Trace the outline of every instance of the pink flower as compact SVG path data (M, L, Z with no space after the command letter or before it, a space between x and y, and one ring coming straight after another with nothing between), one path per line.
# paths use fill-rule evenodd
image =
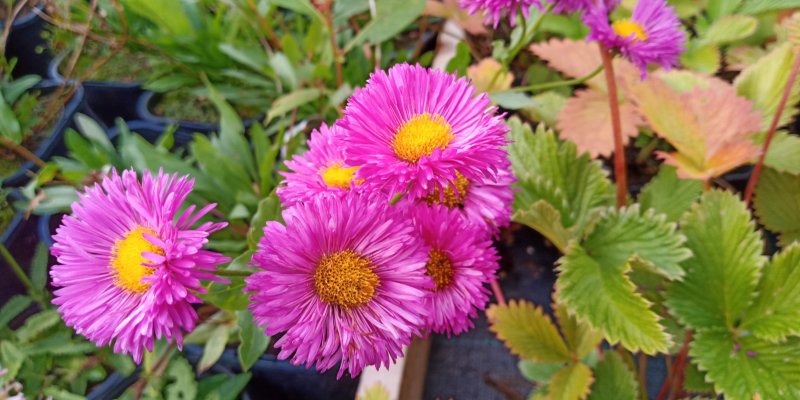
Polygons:
M647 65L652 64L657 64L667 69L678 65L678 59L684 50L686 39L685 35L681 28L681 23L673 8L667 5L665 0L639 0L635 7L631 18L618 20L612 23L609 22L610 7L601 4L591 8L584 14L584 22L591 30L588 39L598 41L610 49L618 51L640 69L643 79L647 73Z
M363 181L353 178L359 167L346 163L344 148L342 143L343 133L337 123L329 127L324 124L319 129L312 132L308 144L309 149L301 155L296 155L289 161L284 162L291 171L281 173L285 178L277 192L284 206L289 207L298 202L306 201L321 194L334 195L341 195L352 189L357 188Z
M477 226L464 219L456 212L441 206L413 208L414 221L419 235L430 248L426 265L427 274L433 279L435 286L426 299L425 308L428 313L426 320L428 328L437 333L459 334L475 326L470 319L476 317L479 310L485 309L489 292L485 286L494 278L498 265L498 257L491 243L484 234L483 227Z
M456 171L471 181L498 181L500 167L505 161L506 127L485 94L475 96L475 90L467 80L436 70L401 63L391 68L388 72L378 71L372 74L366 86L351 97L340 125L345 131L346 160L353 165L361 165L356 177L366 179L365 187L392 195L403 192L416 199L456 181Z
M298 204L282 213L286 224L268 222L252 262L253 266L263 270L246 279L255 321L266 328L267 335L284 334L274 345L280 349L279 359L291 358L293 364L315 365L319 371L325 371L340 363L339 376L346 370L354 377L367 365L387 365L402 354L402 349L423 326L425 317L424 298L432 283L425 273L425 263L428 250L415 232L410 218L403 215L399 207L390 207L383 197L352 192L337 197L321 196Z
M538 8L542 8L541 3L537 0L460 0L462 8L466 9L470 15L480 13L486 16L486 24L492 24L495 29L504 16L509 16L511 26L515 25L518 11L522 12L524 18L528 18L530 8L533 4Z
M114 342L114 352L131 354L137 363L141 361L144 349L152 351L154 339L175 340L180 348L184 332L192 332L198 317L191 304L201 302L196 294L204 291L200 279L219 280L212 272L216 266L230 260L218 253L202 250L210 234L225 227L226 223L205 222L194 228L190 227L215 207L214 203L194 213L195 207L190 206L180 213L180 207L193 188L193 180L159 172L157 176L145 171L140 184L134 170L125 170L120 177L115 170L99 184L89 187L72 206L73 213L65 217L54 238L52 253L58 260L50 272L53 285L58 287L53 300L67 325L100 346Z

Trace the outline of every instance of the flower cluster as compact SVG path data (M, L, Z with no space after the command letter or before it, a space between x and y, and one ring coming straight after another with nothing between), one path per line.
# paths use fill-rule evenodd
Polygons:
M357 374L367 365L387 365L396 359L413 337L431 332L457 335L473 326L471 320L489 299L486 284L494 279L498 258L490 240L501 226L508 225L513 197L510 185L514 181L505 149L507 129L485 94L477 95L468 81L442 72L409 65L399 65L373 74L365 87L356 91L347 104L343 118L330 127L324 126L312 133L308 151L285 163L290 169L278 193L284 205L283 223L269 222L252 263L261 270L247 279L255 319L271 335L285 333L276 343L282 357L324 371L340 363L339 373Z

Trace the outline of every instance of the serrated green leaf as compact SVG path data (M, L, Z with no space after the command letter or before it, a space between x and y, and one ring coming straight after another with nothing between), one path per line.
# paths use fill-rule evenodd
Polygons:
M752 332L752 334L761 339L774 342L784 341L790 335L795 336L800 334L800 244L795 243L774 257L764 269L762 277L758 287L758 297L743 319L740 328Z
M678 178L675 168L667 165L662 165L658 173L642 190L639 196L638 200L643 210L653 209L659 213L665 214L668 221L675 222L679 220L682 216L691 206L693 202L699 198L703 190L703 182L696 180L687 180Z
M562 253L565 252L569 241L575 238L574 230L564 228L562 224L562 219L560 213L550 203L545 200L538 200L527 209L519 209L512 214L512 219L516 222L526 225L540 233L553 243Z
M560 304L556 304L555 309L555 314L557 319L566 343L569 350L575 354L578 359L584 359L602 342L603 336L601 332L592 328L589 324L584 321L579 320L574 316L569 314L566 308Z
M204 347L203 354L197 366L198 372L202 372L205 371L216 363L224 351L228 340L230 328L226 325L219 325L212 331L210 336Z
M512 143L508 146L509 155L515 174L518 178L514 210L526 210L539 200L545 200L560 213L563 228L573 228L578 235L597 208L612 204L613 198L612 187L607 175L599 162L591 160L587 154L578 156L575 144L570 142L559 142L552 131L540 124L535 134L527 124L523 124L518 118L512 118L507 121L511 129L509 136Z
M15 378L26 358L24 353L13 343L9 341L2 341L0 344L0 364L8 371L4 376L5 379L12 380Z
M548 363L543 364L528 360L521 360L518 364L518 368L523 376L529 381L541 384L547 383L555 373L564 367L563 363L554 364Z
M800 136L790 134L784 131L777 131L773 138L764 161L764 165L781 172L787 172L796 175L800 175Z
M169 362L169 366L166 371L167 378L172 382L165 387L165 391L168 399L192 399L196 398L197 392L197 383L191 365L184 358L179 356Z
M791 68L795 58L793 47L790 43L783 43L775 48L759 60L742 71L733 82L738 94L747 98L753 102L755 107L763 114L762 128L766 130L769 126L776 112L790 74ZM778 126L783 126L791 121L796 114L796 107L787 107L782 114ZM791 91L787 104L796 105L800 100L800 80L797 80Z
M718 393L723 393L726 400L750 400L757 394L763 399L800 399L800 339L794 338L779 344L768 343L751 336L742 336L735 338L732 333L725 330L709 330L696 333L690 348L690 355L701 371L706 371L708 379L712 381Z
M487 311L491 325L490 329L497 334L498 338L504 342L511 352L523 358L542 363L548 363L567 362L571 360L570 354L563 340L549 316L546 315L542 309L526 301L516 301L512 300L506 305L493 305Z
M238 356L243 371L247 372L259 358L265 353L270 341L270 337L266 335L263 329L254 322L252 312L248 310L236 311L240 342L238 349Z
M686 272L683 281L673 283L666 293L666 302L672 313L684 324L694 329L724 327L732 328L741 315L751 303L765 258L761 255L762 243L754 222L744 203L734 194L717 190L704 193L701 199L683 219L681 227L688 240L686 244L695 256L682 263Z
M754 33L758 24L758 20L752 16L742 15L726 15L714 21L702 37L702 43L707 44L711 44L722 45L737 41L748 37Z
M23 311L32 303L32 299L30 297L22 295L15 295L8 300L0 309L0 328L8 326L9 322Z
M576 244L568 249L568 254L559 260L559 276L556 283L556 288L560 301L579 317L584 319L597 329L602 331L605 337L611 344L622 343L625 348L632 351L641 351L647 354L667 351L671 340L659 323L659 318L650 308L650 303L643 296L636 292L636 288L624 271L608 269L598 263Z
M773 232L778 233L781 246L785 246L800 239L800 175L778 172L771 168L765 168L762 172L755 192L754 209L760 223Z
M54 310L45 310L30 317L26 320L23 326L16 331L17 339L22 343L26 343L33 339L44 332L48 329L58 324L61 320L60 314Z
M719 47L713 43L703 44L699 42L690 42L686 51L680 57L680 63L687 68L707 74L712 75L719 70L721 63L721 56Z
M594 369L594 383L591 387L590 400L603 400L607 399L624 400L632 400L636 399L639 393L638 383L634 374L626 364L618 353L612 351L604 352L603 360L600 361Z
M705 372L700 371L695 363L689 362L685 369L684 387L688 391L699 393L713 393L714 389L713 383L708 383L706 380L706 376Z
M584 399L588 396L590 386L593 381L592 372L589 367L582 363L574 363L560 370L553 375L548 385L548 389L549 399L556 400L575 400Z

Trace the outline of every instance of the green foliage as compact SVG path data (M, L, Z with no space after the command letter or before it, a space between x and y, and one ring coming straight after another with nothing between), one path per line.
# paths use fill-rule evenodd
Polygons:
M492 322L491 330L497 334L500 340L504 341L513 353L525 359L529 359L541 363L554 363L570 361L570 354L564 341L549 316L545 315L542 309L524 301L517 302L512 299L507 306L499 305L493 305L487 312Z
M783 342L790 336L800 336L800 244L795 243L773 258L765 268L757 289L758 295L753 304L744 315L741 325L741 329L749 330L753 335L761 339L773 342Z
M734 81L738 94L751 100L763 116L762 128L766 130L773 119L776 112L790 73L795 56L792 44L784 43L775 48L755 63L749 66L741 72ZM796 80L787 104L797 104L800 99L800 80ZM796 113L796 108L788 107L782 114L779 122L779 126L789 123Z
M514 205L514 220L535 228L550 227L540 231L561 248L571 239L579 237L594 213L612 202L611 186L606 173L597 161L591 161L587 155L578 156L574 143L558 141L552 131L546 130L541 124L534 135L529 126L512 117L508 122L511 129L509 137L512 142L508 149L514 172L518 179ZM553 224L555 218L561 220L561 225ZM541 200L548 205L538 204Z
M624 362L619 354L612 351L604 352L603 358L594 369L594 374L595 380L591 387L590 400L616 399L623 400L632 400L638 398L639 386L634 373Z
M239 330L239 337L240 343L238 349L238 356L243 371L247 371L265 352L270 342L270 337L266 336L263 329L254 322L252 314L248 309L243 311L237 311L237 322Z
M35 111L38 95L30 90L41 80L38 76L29 75L13 80L5 73L0 81L0 135L17 144L22 143L24 138L31 135L31 129L41 121L43 116L36 115Z
M800 239L800 175L794 175L784 172L779 172L771 168L765 168L762 172L755 194L754 207L760 223L771 231L779 234L781 246L786 246Z
M643 210L652 209L659 213L665 214L668 221L673 222L679 221L681 217L700 196L703 190L703 185L701 181L693 180L687 180L678 178L675 168L670 166L662 166L657 174L642 190L639 196L638 200Z
M585 399L589 392L590 386L593 380L591 368L582 363L574 363L556 372L551 378L548 387L550 399L576 400L581 399Z

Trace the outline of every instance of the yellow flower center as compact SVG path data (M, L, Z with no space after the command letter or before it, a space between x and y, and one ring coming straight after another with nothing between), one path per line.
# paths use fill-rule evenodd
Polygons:
M428 205L441 204L446 206L451 209L458 207L462 207L467 196L470 185L470 181L457 171L455 183L444 188L444 196L442 196L439 189L435 187L434 191L425 198Z
M155 236L155 232L147 228L138 226L127 233L123 238L116 241L112 250L111 267L114 271L115 283L116 285L126 291L140 294L145 292L149 288L150 284L142 281L142 278L153 275L154 269L143 265L150 262L142 256L142 252L149 252L164 256L164 250L143 238L145 233Z
M392 146L395 153L398 157L408 162L415 163L423 156L430 156L436 148L445 149L454 136L451 132L452 128L442 116L425 113L414 117L401 126L395 135L392 142Z
M613 30L620 36L627 38L633 35L635 40L640 40L642 41L647 40L648 37L643 27L639 24L631 20L627 19L625 19L618 21L614 22L612 25Z
M314 283L315 291L323 302L349 309L365 304L372 299L380 282L378 277L373 270L373 266L370 261L351 250L345 250L324 256L318 264L314 276Z
M449 258L445 253L437 249L432 249L429 253L429 258L426 264L427 275L433 279L435 283L435 290L437 291L448 287L452 282L454 274L454 270Z
M338 187L344 189L349 189L355 173L360 167L343 167L338 163L333 165L324 169L321 173L323 181L330 187Z

